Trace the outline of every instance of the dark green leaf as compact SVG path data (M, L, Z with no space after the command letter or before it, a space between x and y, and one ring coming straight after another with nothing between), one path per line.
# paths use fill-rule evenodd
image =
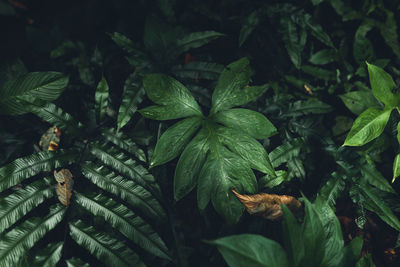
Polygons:
M335 48L328 34L324 32L321 25L319 24L314 23L312 20L313 17L309 14L305 14L304 16L304 20L306 24L311 30L311 34L320 41L326 45L332 48Z
M400 154L397 154L394 160L393 167L393 174L392 183L394 182L396 178L400 176Z
M392 187L383 175L377 170L373 162L368 162L365 164L361 164L361 173L364 179L369 183L379 189L387 192L394 193L395 193L394 189Z
M263 14L262 10L258 9L254 11L248 16L247 16L240 30L239 41L239 46L240 48L243 44L248 38L260 22L260 18L261 19Z
M281 114L285 117L298 116L310 114L324 114L329 112L332 111L332 107L329 105L323 102L316 99L310 99L306 100L299 100L289 104L288 110L283 114Z
M89 267L91 266L87 263L83 261L79 258L71 258L67 260L66 259L67 267Z
M297 138L287 142L282 145L277 147L272 151L269 153L269 157L273 166L273 167L277 167L283 163L288 161L293 158L298 156L300 152L301 147L304 145L304 140L301 138Z
M285 248L288 253L289 263L290 261L290 266L298 266L305 254L305 249L303 240L303 236L301 227L292 213L284 204L282 210L284 214L284 218L282 224L282 231Z
M33 266L54 267L58 262L61 258L62 254L63 242L59 242L57 243L51 243L47 245L44 249L40 250L38 254L35 255L34 262L32 262Z
M95 106L97 122L100 123L104 118L106 114L108 105L109 86L103 75L101 79L98 84L95 95Z
M368 108L373 107L378 107L380 106L378 101L376 100L371 91L352 91L339 96L348 109L352 112L357 115L359 115Z
M345 188L345 182L342 176L344 176L334 172L331 175L331 176L324 186L321 188L320 192L320 196L327 202L329 206L333 207L336 203L336 199L338 198Z
M211 62L193 61L195 62L190 62L184 65L179 65L172 68L172 72L177 76L183 78L188 78L192 79L196 81L203 79L208 80L217 80L224 68L224 66L216 63Z
M317 65L323 65L337 61L337 51L333 49L322 49L312 55L311 56L309 60L310 63Z
M365 23L361 25L360 25L355 34L355 36L353 46L353 54L356 61L360 65L367 60L373 60L375 56L373 46L371 41L367 38L366 37L367 33L373 28L370 24Z
M200 47L224 35L224 34L219 33L214 31L204 31L202 32L194 32L186 35L180 38L176 41L176 48L175 53L178 55L187 51L190 49Z
M305 45L307 37L307 33L304 27L297 28L293 18L287 15L285 16L281 16L280 21L282 36L284 43L290 59L296 68L300 69L302 61L301 55Z

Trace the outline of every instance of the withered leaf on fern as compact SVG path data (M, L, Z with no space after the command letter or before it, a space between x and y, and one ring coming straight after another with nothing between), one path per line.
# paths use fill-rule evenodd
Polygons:
M74 182L72 178L73 176L71 172L67 169L61 169L58 173L55 169L54 172L54 176L56 180L58 183L56 190L57 194L59 200L63 205L68 206L70 202L70 199L72 195L72 191Z
M60 142L61 130L56 127L57 126L52 126L42 135L40 141L39 140L39 145L42 150L48 150L52 151L57 150Z

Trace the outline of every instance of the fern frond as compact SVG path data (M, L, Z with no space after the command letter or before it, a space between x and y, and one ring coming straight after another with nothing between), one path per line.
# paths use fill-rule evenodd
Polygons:
M107 129L102 132L102 134L103 138L108 141L112 143L122 149L134 155L140 160L144 162L146 162L146 156L143 150L138 147L129 137L125 135L121 132L117 133L115 133L113 129Z
M304 140L301 138L296 138L294 139L289 141L277 147L272 151L269 154L270 159L272 164L274 168L278 167L281 164L288 161L293 158L299 155L300 150L304 143Z
M116 195L130 204L134 207L142 211L147 215L158 220L166 216L165 212L158 201L153 196L150 192L141 186L130 180L117 175L113 172L102 167L98 167L92 163L86 163L81 166L83 175L92 181L96 185L106 191Z
M62 219L66 209L61 204L52 205L49 215L44 218L33 217L25 221L20 225L14 228L0 238L0 267L14 266L16 261L18 261L24 254L28 250L33 247L35 243L39 240L48 232L56 226Z
M49 185L49 181L46 179L45 181L41 180L33 183L21 189L19 189L8 196L4 198L0 199L0 233L2 232L24 216L34 208L36 207L46 199L51 197L54 193L54 189Z
M96 144L91 144L89 149L92 154L106 165L109 166L120 173L128 177L143 187L148 189L152 191L155 189L159 190L157 185L156 185L154 177L141 165L124 152L111 148L107 148L103 146Z
M74 117L73 117L68 113L63 110L59 107L52 103L49 103L42 107L30 105L28 110L40 118L44 120L53 125L55 125L62 130L72 134L79 135L83 130L81 122L76 121Z
M88 226L84 224L81 220L78 220L69 224L71 237L80 245L86 249L99 260L104 263L108 266L114 266L118 267L127 266L145 266L143 263L135 253L123 243L103 232L99 232L92 226Z
M89 196L85 196L79 193L75 193L75 201L96 216L101 216L116 229L119 231L129 239L147 251L159 257L166 259L170 259L167 253L168 250L165 244L161 239L159 235L154 231L150 225L146 223L143 219L135 214L126 206L113 200L108 197L101 194Z
M328 205L332 207L336 204L336 200L343 191L345 188L345 182L342 176L335 172L331 173L331 177L321 189L320 192L321 197L322 197L327 201Z
M54 169L60 166L70 164L76 160L76 150L59 150L57 151L45 151L34 154L21 158L17 159L10 163L0 168L0 192L5 190L19 183L24 180L37 174L43 171L49 171Z
M89 267L91 266L87 263L83 261L79 258L77 258L73 257L73 258L66 260L67 266L68 267Z
M57 243L51 243L47 245L44 249L40 250L38 254L35 257L33 261L34 266L52 267L56 266L57 262L61 259L62 254L63 242L59 242Z

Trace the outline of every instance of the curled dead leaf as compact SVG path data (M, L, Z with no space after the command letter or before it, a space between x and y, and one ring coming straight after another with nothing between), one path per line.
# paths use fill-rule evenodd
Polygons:
M71 172L67 169L61 169L58 173L55 169L54 172L54 176L57 182L58 182L56 191L59 200L63 205L68 206L70 202L70 199L72 195L72 191L74 182L72 178L73 176Z
M279 220L283 217L283 213L281 208L281 204L285 204L292 212L297 212L301 210L301 203L295 198L291 196L262 193L258 194L250 195L241 195L232 188L232 191L250 214L260 215L266 219L274 221Z

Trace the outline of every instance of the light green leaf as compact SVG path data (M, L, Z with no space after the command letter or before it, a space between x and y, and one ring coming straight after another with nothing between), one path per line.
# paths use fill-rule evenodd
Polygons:
M200 47L224 35L224 34L219 33L214 31L203 31L201 32L196 32L190 33L178 39L176 42L175 54L179 55L189 50L189 49L196 48Z
M106 114L108 105L109 87L107 82L103 75L101 79L98 84L95 95L95 106L97 122L100 123L104 118Z
M244 159L249 164L251 168L256 169L262 172L271 176L271 177L275 177L275 171L270 161L267 153L262 145L257 141L251 137L236 130L224 127L218 127L216 133L220 142L221 143L226 145L230 150L238 155Z
M393 167L393 174L392 183L394 182L396 178L400 176L400 154L397 154L394 160Z
M381 110L374 108L368 108L356 119L350 131L347 136L343 146L360 146L365 144L369 142L379 136L383 131L389 119L392 109Z
M339 95L339 96L347 108L353 113L359 116L362 112L371 107L380 107L379 103L374 96L371 91L354 91Z
M26 179L44 171L50 171L61 166L67 165L73 163L76 159L77 151L73 150L58 150L56 151L45 151L30 155L25 157L19 158L4 166L0 168L0 192L5 190L21 182Z
M65 207L60 204L56 204L50 208L50 213L46 216L44 218L32 217L28 219L12 229L12 230L1 236L0 241L0 266L16 266L16 262L43 237L59 223L62 219L66 210Z
M241 131L257 139L262 139L267 138L277 133L277 130L271 122L262 114L258 112L246 109L236 108L238 109L232 109L226 110L219 112L212 117L217 122L221 123L228 127Z
M177 201L186 195L196 186L199 173L205 161L207 153L209 149L208 136L205 130L201 130L186 147L183 152L178 162L175 170L174 181L174 199Z
M202 118L198 117L190 117L192 118L187 118L175 124L166 130L161 136L156 145L153 156L150 162L150 167L158 166L167 162L173 159L179 155L185 146L190 140L190 139L198 129L200 127Z
M54 267L58 262L61 258L62 254L63 242L59 242L57 243L51 243L47 245L44 249L40 250L38 254L36 254L33 263L32 261L33 266Z
M43 105L47 102L57 99L66 87L70 78L58 72L32 72L21 76L6 83L0 89L0 113L5 114L18 115L26 113L24 102L33 103L39 105Z
M216 245L226 261L230 267L240 267L244 266L253 267L288 267L289 263L285 252L280 245L280 244L275 241L266 238L260 235L248 234L242 234L240 235L236 235L225 237L212 241L206 241L210 244Z
M81 246L87 250L100 261L110 266L120 267L125 266L145 266L138 256L128 246L107 234L96 230L93 226L88 226L79 220L69 223L71 237Z
M248 96L248 98L246 98L249 93L249 88L247 91L243 90L245 86L249 84L251 73L250 64L248 58L242 58L228 65L222 72L219 78L215 89L212 96L212 108L209 114L214 114L221 110L228 109L236 105L241 105L253 100L259 96L262 90L258 87L254 90L253 94ZM248 99L247 102L242 103L244 99Z
M28 213L44 201L54 195L54 190L49 184L49 179L38 181L24 187L16 191L5 197L0 199L0 232L2 232Z
M159 257L166 259L170 259L167 253L168 250L158 234L153 230L151 226L140 217L132 212L129 208L122 204L115 201L107 196L100 194L94 195L93 193L85 196L77 192L76 191L74 200L80 205L96 216L101 216L113 227L122 233L127 238L141 247L145 250Z
M392 93L392 89L396 86L391 76L381 68L377 66L370 64L367 61L368 70L372 91L374 95L377 99L385 104L388 108L395 107L400 105L400 93L395 93L397 94Z
M143 80L144 87L147 94L150 99L155 103L162 106L175 109L174 110L178 110L177 114L169 119L174 119L186 117L195 115L202 116L201 110L199 106L195 100L186 87L185 88L182 84L171 77L161 74L152 74L144 76L146 77ZM140 111L144 115L144 114Z
M117 132L128 123L132 116L137 110L137 106L143 101L143 97L145 93L144 89L141 84L140 77L137 72L132 72L126 80L124 85L124 89L122 97L122 101L118 112L117 125Z

